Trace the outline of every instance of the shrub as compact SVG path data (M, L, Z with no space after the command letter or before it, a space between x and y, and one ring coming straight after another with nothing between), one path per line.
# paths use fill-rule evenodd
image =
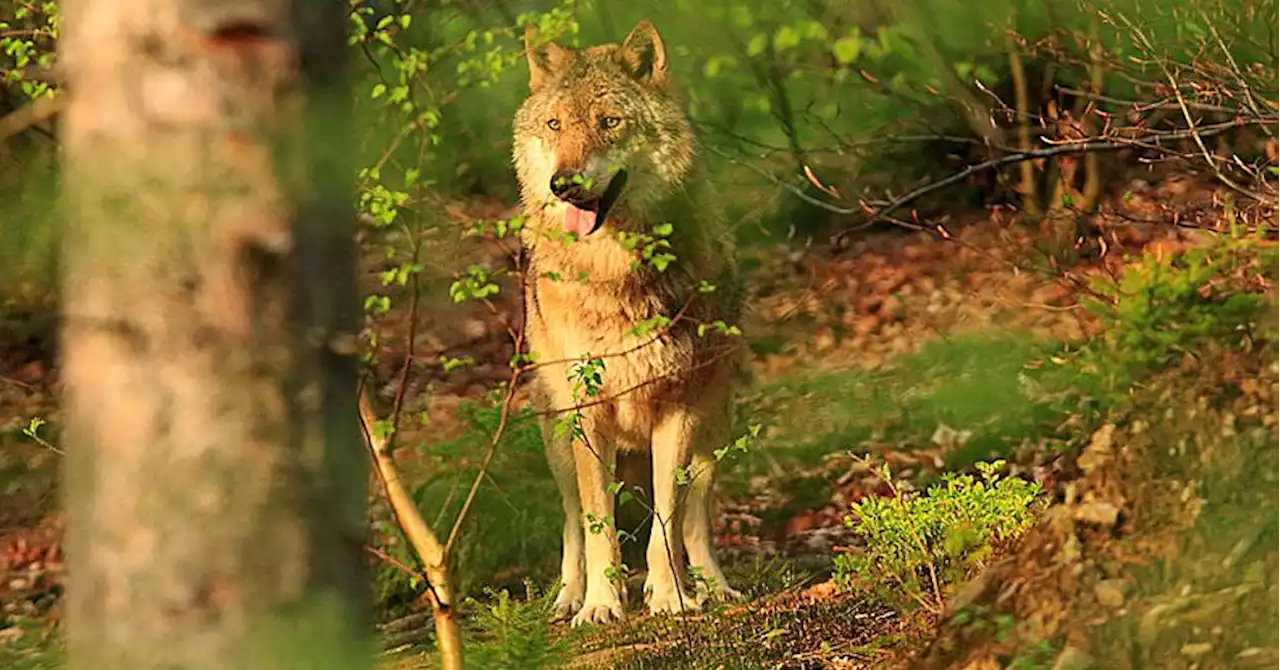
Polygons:
M976 464L980 476L958 473L943 474L941 483L929 488L923 495L904 494L894 482L887 464L880 473L893 490L893 497L870 496L855 502L845 522L867 541L865 549L838 555L835 560L835 581L847 588L859 581L869 581L887 602L900 605L913 601L934 612L941 611L949 586L963 582L983 567L998 543L1013 540L1030 527L1043 502L1038 484L1014 477L997 476L1005 461Z
M1263 318L1273 314L1266 292L1276 286L1278 254L1276 246L1254 235L1234 230L1211 236L1205 245L1166 255L1148 255L1127 267L1117 280L1105 280L1096 284L1097 297L1085 303L1098 316L1106 331L1087 360L1123 389L1125 379L1136 378L1166 366L1208 344L1239 346L1266 336L1261 329L1269 325L1274 330L1274 319Z
M477 608L474 622L480 627L482 640L469 649L471 665L477 668L509 669L514 668L533 670L560 666L567 660L571 649L569 638L555 635L549 623L555 593L549 593L536 598L527 583L528 597L522 601L513 599L507 590L489 594L493 601L483 606L473 600L469 604Z

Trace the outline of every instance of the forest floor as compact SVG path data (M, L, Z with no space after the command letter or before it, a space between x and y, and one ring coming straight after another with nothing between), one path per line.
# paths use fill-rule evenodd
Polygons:
M1160 372L1122 399L1073 383L1063 352L1099 333L1099 323L1080 303L1086 280L1117 272L1141 254L1172 254L1201 240L1206 233L1133 224L1176 209L1187 224L1211 227L1219 210L1215 188L1176 174L1154 184L1132 182L1125 196L1109 199L1097 223L1112 232L1108 253L1049 263L1050 234L995 210L958 215L947 223L951 237L900 230L867 232L841 253L792 240L754 241L741 250L751 294L745 332L753 351L752 382L740 393L740 423L764 427L749 449L727 461L720 473L717 542L734 584L750 596L749 601L678 619L653 619L637 611L622 625L578 631L518 624L553 657L582 668L1161 668L1274 667L1278 660L1276 347L1224 347ZM509 376L510 325L518 322L519 304L508 286L487 306L449 302L448 281L467 263L507 264L502 248L444 234L429 257L457 259L427 268L410 328L408 295L396 295L389 312L373 320L375 398L384 414L401 403L400 458L427 517L444 531L486 448L486 395ZM859 549L859 535L844 522L851 502L890 491L872 464L888 464L904 487L918 489L993 457L1009 461L1004 472L1039 482L1052 504L1022 541L1002 545L973 582L940 585L950 599L944 608L905 606L870 588L842 588L831 579L834 555ZM30 341L0 353L0 667L44 668L55 662L63 574L57 488L57 377L46 342ZM555 578L560 508L527 424L519 424L500 446L454 557L460 589L478 600L463 609L477 667L513 667L511 646L469 615L521 617L484 588L505 588L534 611L544 597L525 597L525 579L542 589ZM434 667L424 605L387 564L376 564L385 667ZM459 223L510 215L500 204L473 202L441 208ZM441 356L474 358L473 364L446 371ZM35 416L46 422L35 441L23 433ZM371 256L366 267L373 288L383 261ZM374 541L395 544L383 529Z

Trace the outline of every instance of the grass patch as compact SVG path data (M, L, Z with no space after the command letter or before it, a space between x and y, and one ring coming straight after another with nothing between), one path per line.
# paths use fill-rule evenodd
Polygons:
M879 655L872 650L899 627L893 612L877 604L858 599L840 598L813 602L790 599L691 618L646 618L586 633L581 641L585 653L573 667L578 668L610 667L619 670L671 670L691 668L722 668L726 670L761 670L780 667L810 667L792 665L799 659L815 660L822 656L836 654L867 661Z
M43 670L62 667L65 661L61 639L54 628L35 618L16 615L9 615L0 620L0 666L10 670Z
M1006 332L984 332L929 341L915 353L899 356L876 370L826 371L806 368L763 387L746 411L755 421L763 421L772 429L755 452L742 455L739 460L752 472L764 471L770 459L786 468L814 466L829 454L893 445L909 449L929 444L940 425L969 436L948 455L948 468L965 468L980 460L1007 457L1011 446L1042 435L1062 413L1059 391L1071 384L1078 386L1084 378L1068 379L1055 367L1038 365L1059 346Z

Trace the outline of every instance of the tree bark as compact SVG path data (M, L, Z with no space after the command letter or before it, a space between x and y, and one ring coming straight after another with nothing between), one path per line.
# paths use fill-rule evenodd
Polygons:
M62 123L64 214L62 373L65 385L69 587L65 620L70 668L189 669L370 668L368 589L362 553L368 469L357 422L355 337L359 316L350 192L350 92L345 80L346 2L332 0L64 0L60 58L68 98Z

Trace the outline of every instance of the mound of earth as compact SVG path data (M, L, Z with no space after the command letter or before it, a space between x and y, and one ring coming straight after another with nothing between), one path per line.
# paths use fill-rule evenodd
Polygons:
M1217 351L1152 379L1122 415L1098 429L1076 461L1084 476L1066 487L1063 501L1051 509L1010 555L984 572L955 598L932 643L907 666L929 669L958 668L1052 667L1060 670L1151 668L1274 668L1277 664L1277 539L1277 469L1277 353L1270 347L1254 351Z

